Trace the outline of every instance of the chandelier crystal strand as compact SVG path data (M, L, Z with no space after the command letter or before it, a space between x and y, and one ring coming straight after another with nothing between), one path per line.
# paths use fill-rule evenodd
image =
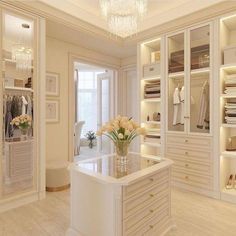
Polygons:
M23 72L28 73L31 71L32 67L32 49L26 44L28 44L26 38L27 31L25 30L29 30L29 25L25 24L22 24L22 29L21 36L18 43L13 45L12 48L12 61L13 59L16 63L16 69Z
M137 33L138 29L138 25L147 11L147 0L100 0L101 11L103 16L106 18L108 25L109 31L114 34L122 37L126 37Z

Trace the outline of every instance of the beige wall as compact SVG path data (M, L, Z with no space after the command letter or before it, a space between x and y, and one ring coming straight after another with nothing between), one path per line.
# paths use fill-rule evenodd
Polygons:
M60 77L60 96L57 98L52 98L59 100L60 108L60 121L57 123L46 123L46 160L59 159L68 160L69 146L69 134L68 136L69 130L68 131L69 124L69 112L68 108L69 96L68 92L69 90L69 54L78 55L78 57L88 58L93 61L97 61L102 63L116 67L120 67L120 59L100 54L90 50L52 38L48 37L46 39L46 70L49 72L59 73Z

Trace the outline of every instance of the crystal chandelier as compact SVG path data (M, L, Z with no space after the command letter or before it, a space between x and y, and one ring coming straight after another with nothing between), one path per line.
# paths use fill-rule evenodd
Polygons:
M26 34L27 34L26 30L29 30L30 26L27 24L22 24L22 28L21 37L19 38L19 42L16 44L12 45L12 61L13 59L16 63L16 69L22 71L27 72L31 71L32 65L32 49L28 46L27 45Z
M142 20L147 10L147 0L100 0L100 5L103 16L106 18L108 25L109 31L112 33L121 37L126 37L134 34L137 33L138 27L139 22Z

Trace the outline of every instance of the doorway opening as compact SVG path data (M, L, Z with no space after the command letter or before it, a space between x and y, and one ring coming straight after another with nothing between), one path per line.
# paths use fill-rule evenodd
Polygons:
M76 159L80 160L82 159L94 157L103 154L108 154L112 152L112 145L109 139L103 136L94 138L92 137L96 136L96 132L103 124L107 122L113 117L115 112L114 107L114 87L115 71L94 65L76 62L74 63L75 81L75 129L74 152Z

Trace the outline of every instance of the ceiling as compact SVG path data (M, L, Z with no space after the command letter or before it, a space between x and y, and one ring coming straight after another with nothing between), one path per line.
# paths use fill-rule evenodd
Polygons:
M147 14L144 19L139 28L139 32L143 31L167 22L172 20L192 13L215 4L226 1L228 0L179 0L148 0L148 10ZM89 23L95 26L104 30L107 30L107 25L105 20L102 16L100 11L99 0L38 0L41 2L64 12L79 19Z
M33 22L28 19L17 17L13 15L8 14L4 14L4 28L3 26L4 34L4 38L12 42L14 42L16 43L21 40L22 42L22 40L26 43L30 43L31 39L33 35ZM26 24L29 25L29 29L26 29L22 28L22 24Z

